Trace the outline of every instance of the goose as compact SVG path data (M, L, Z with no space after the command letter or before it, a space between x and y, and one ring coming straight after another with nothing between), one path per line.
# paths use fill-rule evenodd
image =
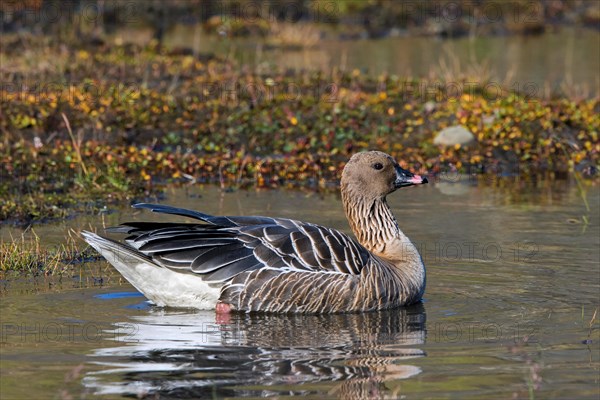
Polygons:
M425 289L426 273L421 256L411 241L400 229L385 197L399 188L427 183L427 179L402 168L390 155L377 151L355 153L344 167L341 178L341 197L346 216L356 239L337 230L314 224L290 219L258 216L214 216L195 211L164 205L141 203L132 207L196 219L200 222L185 223L129 222L113 228L107 228L109 232L129 235L121 242L83 230L82 237L124 276L131 284L157 306L214 309L218 315L234 312L308 313L312 314L325 313L363 312L404 306L420 302Z

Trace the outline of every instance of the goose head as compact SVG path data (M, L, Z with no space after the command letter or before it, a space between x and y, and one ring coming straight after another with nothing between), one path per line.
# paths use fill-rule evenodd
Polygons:
M415 185L427 183L427 179L402 168L399 165L390 155L379 151L369 151L354 154L347 163L342 173L341 182L342 192L351 193L356 196L374 198L382 198L400 188Z

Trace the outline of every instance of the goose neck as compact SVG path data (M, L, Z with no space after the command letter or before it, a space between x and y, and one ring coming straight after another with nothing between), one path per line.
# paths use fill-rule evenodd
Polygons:
M380 197L370 198L362 196L352 195L346 192L342 192L342 198L346 214L353 232L360 243L370 251L378 255L390 258L390 251L405 243L411 244L407 237L402 233L392 212L388 205L385 197Z

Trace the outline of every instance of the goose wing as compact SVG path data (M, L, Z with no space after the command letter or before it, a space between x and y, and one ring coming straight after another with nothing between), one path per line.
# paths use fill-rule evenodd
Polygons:
M224 282L243 272L267 269L274 273L333 273L346 276L358 275L370 256L369 252L354 240L337 230L289 219L262 217L236 217L214 216L174 207L149 204L136 204L135 208L145 208L157 212L190 217L205 222L200 224L133 222L111 229L112 232L128 233L126 242L162 266L183 271L199 274L206 282Z

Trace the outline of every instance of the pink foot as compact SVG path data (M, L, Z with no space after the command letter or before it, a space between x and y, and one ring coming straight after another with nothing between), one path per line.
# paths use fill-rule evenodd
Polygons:
M231 305L219 301L216 305L216 313L219 314L227 314L231 312Z
M217 302L216 307L216 323L221 324L229 324L231 321L230 314L232 310L231 305L221 302Z

